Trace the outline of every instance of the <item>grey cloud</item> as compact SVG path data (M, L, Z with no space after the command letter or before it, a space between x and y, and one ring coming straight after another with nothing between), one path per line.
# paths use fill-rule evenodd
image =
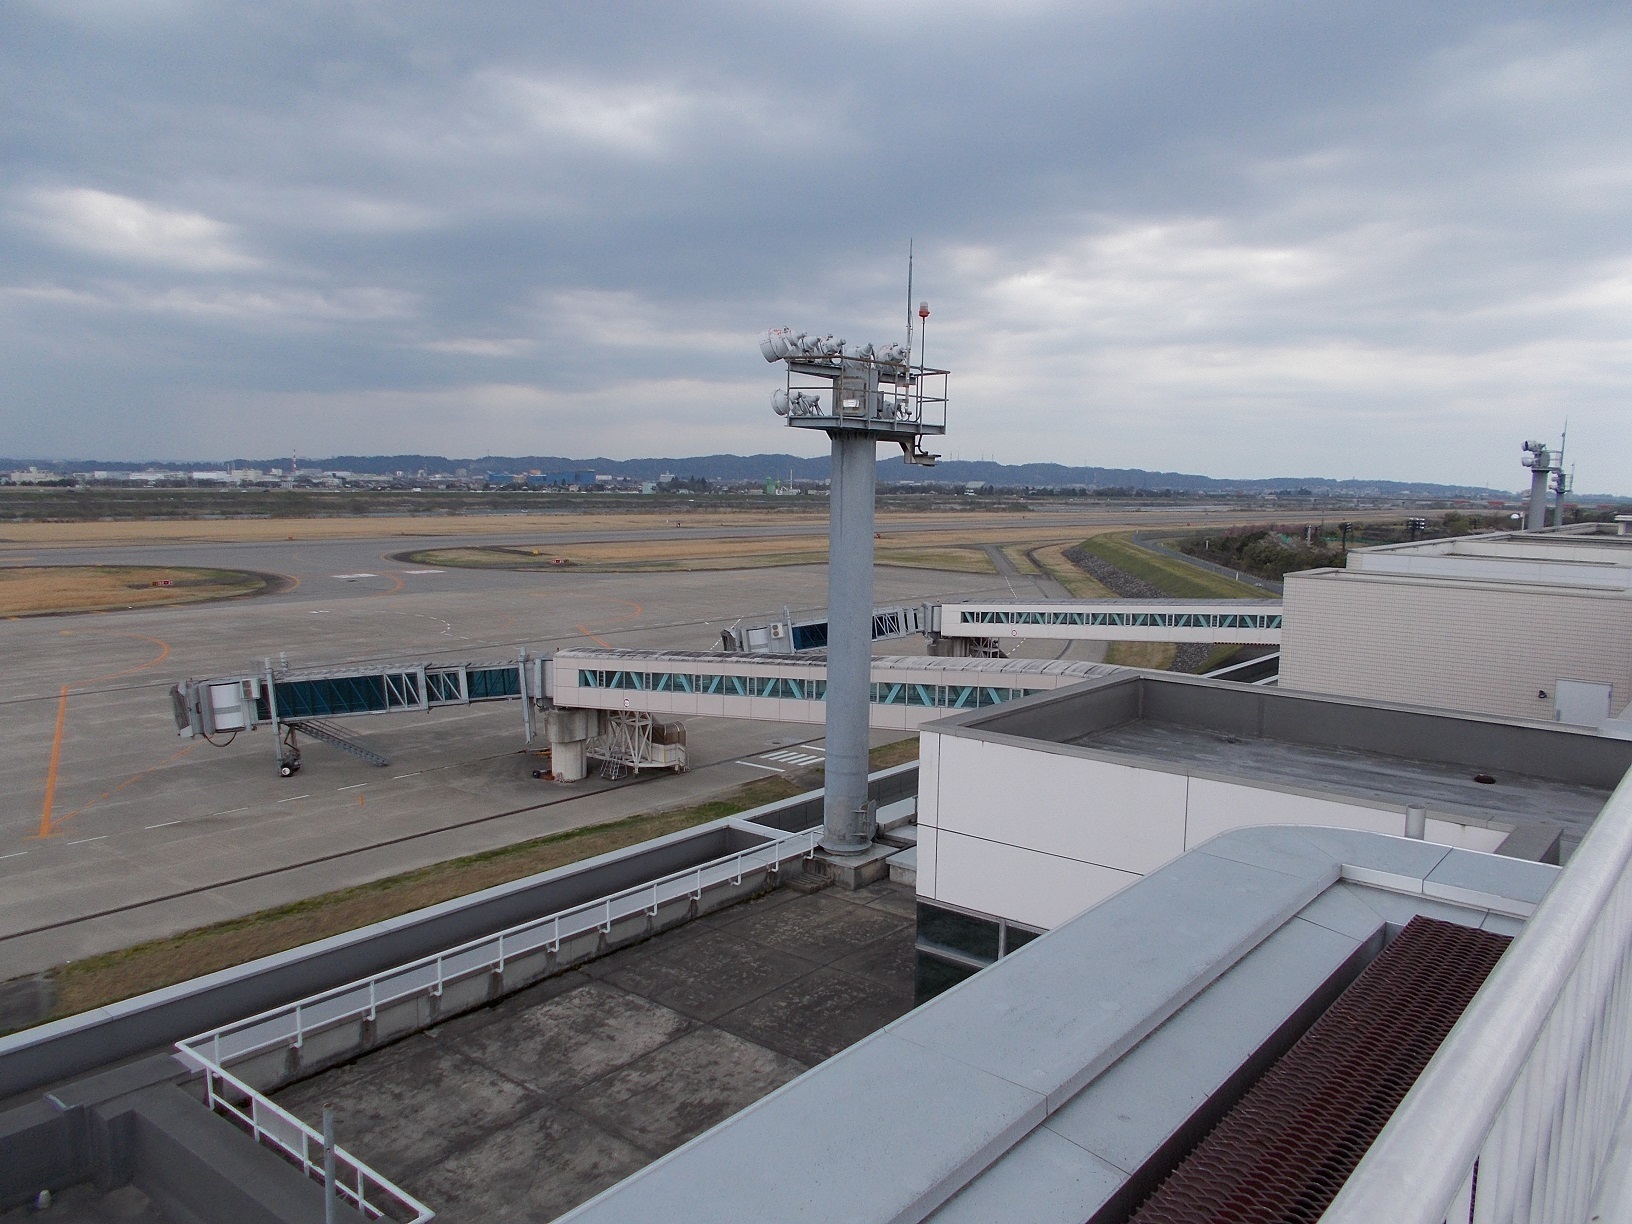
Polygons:
M280 450L294 421L338 450L540 450L542 437L582 436L584 454L776 449L786 438L763 407L771 382L751 335L771 322L884 338L902 326L904 240L916 235L934 350L957 371L951 453L1254 475L1280 471L1516 483L1515 443L1568 415L1599 457L1582 486L1625 483L1606 459L1632 442L1619 410L1628 386L1627 61L1632 25L1617 6L1185 4L539 6L184 2L147 6L85 1L12 7L0 19L0 135L12 194L0 203L0 414L13 451L61 455L101 436L110 456ZM596 437L588 406L621 424Z

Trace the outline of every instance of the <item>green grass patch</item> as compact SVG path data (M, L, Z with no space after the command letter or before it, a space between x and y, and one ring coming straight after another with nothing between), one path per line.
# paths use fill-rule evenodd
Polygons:
M1264 598L1266 593L1251 584L1228 579L1175 559L1154 553L1138 546L1130 536L1109 534L1088 538L1080 546L1083 550L1102 559L1126 573L1150 583L1165 595L1177 598Z

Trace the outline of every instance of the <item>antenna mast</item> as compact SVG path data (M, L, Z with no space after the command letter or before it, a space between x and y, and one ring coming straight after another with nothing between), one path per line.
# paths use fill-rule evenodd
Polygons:
M914 337L913 312L913 239L909 238L909 257L907 291L907 339L906 348L909 360Z

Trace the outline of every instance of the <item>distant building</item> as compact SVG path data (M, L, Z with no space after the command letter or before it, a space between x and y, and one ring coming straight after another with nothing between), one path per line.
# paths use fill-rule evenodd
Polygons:
M586 470L549 473L529 473L526 478L526 484L532 488L577 489L595 489L597 482L596 472Z
M41 470L32 465L28 468L11 472L9 477L13 484L43 484L57 481L61 478L61 474L50 470Z
M1596 725L1626 710L1632 690L1632 539L1585 527L1461 537L1351 551L1346 569L1321 569L1287 575L1280 683L1283 688L1460 710L1502 717Z

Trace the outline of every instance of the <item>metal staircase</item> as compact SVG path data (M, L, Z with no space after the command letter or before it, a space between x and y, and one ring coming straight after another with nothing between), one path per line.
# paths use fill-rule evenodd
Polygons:
M294 730L313 739L350 754L372 765L383 767L391 764L390 759L351 739L335 725L319 720L290 720L285 722L285 727Z

